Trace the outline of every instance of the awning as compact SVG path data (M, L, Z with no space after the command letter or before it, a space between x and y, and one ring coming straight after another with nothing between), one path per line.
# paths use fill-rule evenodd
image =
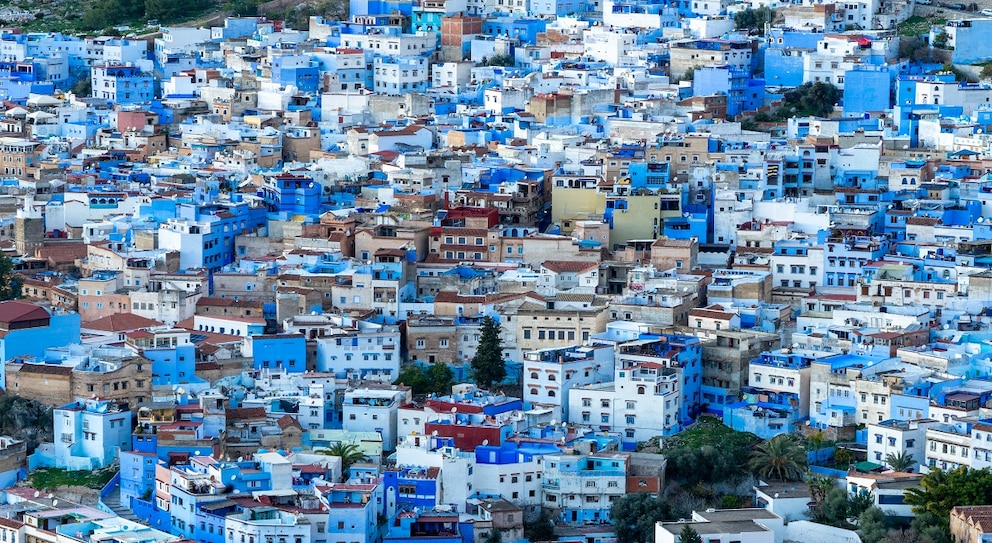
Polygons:
M870 472L882 469L884 467L881 465L873 462L865 461L861 461L863 462L858 462L853 465L856 470L860 472Z

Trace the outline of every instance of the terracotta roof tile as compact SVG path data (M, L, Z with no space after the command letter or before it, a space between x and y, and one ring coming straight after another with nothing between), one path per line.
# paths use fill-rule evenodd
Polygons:
M542 266L555 273L578 273L585 272L598 267L600 265L596 262L582 261L568 261L548 260L543 263Z
M111 315L82 324L80 328L91 330L98 330L108 332L122 332L164 326L164 323L129 312L127 313L120 313Z

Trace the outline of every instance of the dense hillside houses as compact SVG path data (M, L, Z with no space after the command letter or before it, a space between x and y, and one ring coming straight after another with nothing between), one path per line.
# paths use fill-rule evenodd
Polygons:
M0 482L0 541L37 543L414 543L882 542L888 536L935 543L988 540L992 477L992 46L980 37L992 27L992 4L657 1L351 0L345 21L319 16L325 6L244 6L201 27L155 21L102 36L0 28Z

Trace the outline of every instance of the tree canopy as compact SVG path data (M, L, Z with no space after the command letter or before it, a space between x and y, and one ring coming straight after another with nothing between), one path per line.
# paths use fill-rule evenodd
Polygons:
M915 464L915 460L912 454L905 451L898 451L887 455L885 461L892 470L899 472L904 472L911 468Z
M471 362L472 376L478 386L483 389L490 389L493 385L501 383L506 379L507 374L502 354L501 324L490 316L485 316L482 321L480 329L480 339L477 351Z
M920 482L920 487L907 489L905 493L905 503L913 506L913 510L918 516L927 513L932 514L946 523L948 521L951 508L958 506L983 505L992 503L992 472L988 468L979 470L962 467L948 471L934 469L923 477Z
M141 20L149 20L156 19L163 23L181 20L193 16L214 5L214 2L202 2L194 0L99 0L90 6L82 16L82 24L84 28L94 30L130 23ZM249 13L239 13L244 16Z
M712 417L701 417L692 427L670 438L666 438L662 451L668 461L667 473L674 479L692 485L703 483L715 483L730 480L745 474L748 470L748 461L753 448L761 439L750 433L735 431Z
M342 462L342 474L344 481L349 478L348 470L354 464L364 459L365 457L358 445L351 443L347 443L339 442L326 449L321 449L314 452L321 454L340 457Z
M886 516L880 508L876 507L872 507L862 512L859 518L859 532L863 543L881 543L886 537L888 532Z
M691 526L687 524L683 528L680 533L679 538L679 543L703 543L702 539L698 532Z
M23 281L21 277L14 272L14 262L8 255L0 255L0 300L4 301L19 298L22 294L22 287Z
M666 502L644 493L626 495L615 501L611 507L610 515L616 536L617 543L645 543L654 541L654 527L656 522L674 520L673 508Z
M735 14L734 18L735 28L739 30L752 30L759 35L764 35L765 28L766 24L770 24L774 21L775 11L767 7L760 7L756 9L748 8Z
M799 480L806 471L807 459L805 450L801 443L794 437L790 435L779 435L757 446L752 456L749 464L755 474L761 477L784 481Z
M448 365L443 363L433 363L426 366L418 364L411 364L404 367L401 371L396 381L412 388L413 394L418 395L431 394L431 393L443 395L449 394L454 383L454 373Z
M793 90L785 93L783 97L783 104L777 113L780 118L789 118L795 116L803 117L807 116L826 117L833 112L835 104L839 102L842 96L840 90L830 83L820 82L805 83Z

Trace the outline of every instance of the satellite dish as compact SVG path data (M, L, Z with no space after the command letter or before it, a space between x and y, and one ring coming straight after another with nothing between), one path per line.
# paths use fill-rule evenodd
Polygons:
M432 432L432 436L438 436L438 432L439 431L435 430Z
M457 407L452 407L451 409L451 413L457 413Z
M58 500L56 499L52 501L52 506L54 507L58 505Z
M488 439L484 439L482 443L483 446L487 446L489 445L489 441Z
M184 388L180 387L177 390L176 388L176 393L179 395L184 395L185 393L185 392Z
M36 490L34 493L34 498L39 498L40 496L40 492Z
M231 480L233 481L237 479L237 475L236 474L231 476Z
M552 419L549 424L553 426L557 424L557 421L554 419Z

